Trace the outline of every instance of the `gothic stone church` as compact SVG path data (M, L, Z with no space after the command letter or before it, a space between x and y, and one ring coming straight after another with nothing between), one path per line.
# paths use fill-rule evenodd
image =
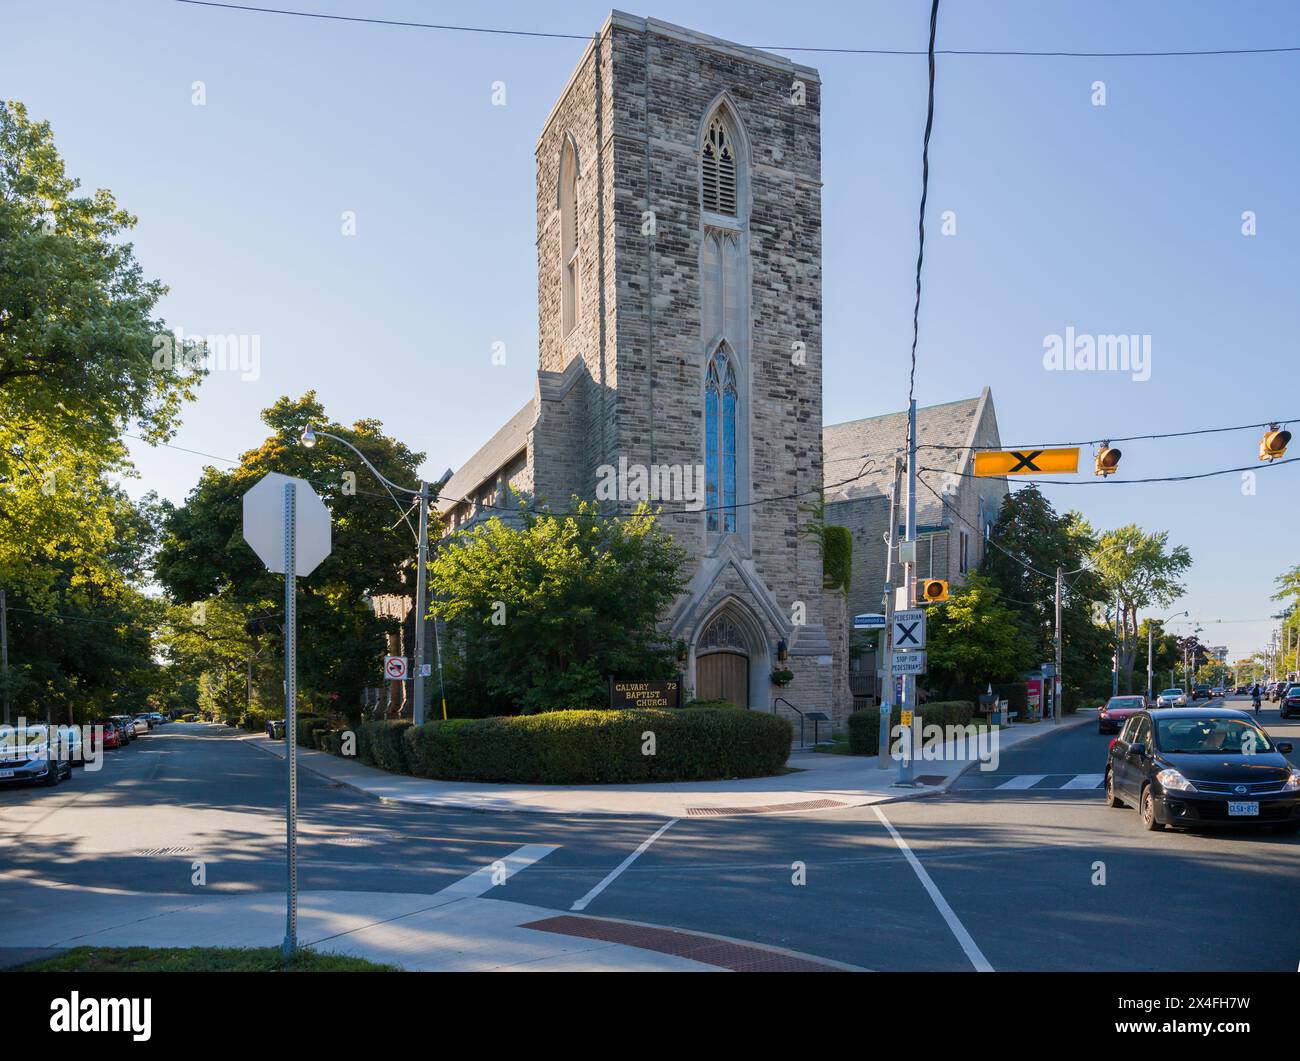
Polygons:
M613 12L592 42L546 121L536 148L539 363L533 398L443 487L441 510L450 533L510 505L510 489L562 508L572 495L595 499L604 467L669 467L703 474L702 506L664 498L662 523L691 558L689 587L664 618L666 636L688 645L683 685L698 698L723 697L757 710L772 711L782 693L803 711L825 711L840 727L852 706L847 667L848 631L843 594L823 591L821 558L805 507L822 483L822 418L820 84L818 72L783 58L657 21ZM785 691L770 680L781 654L795 678ZM631 511L636 501L611 502L610 511Z

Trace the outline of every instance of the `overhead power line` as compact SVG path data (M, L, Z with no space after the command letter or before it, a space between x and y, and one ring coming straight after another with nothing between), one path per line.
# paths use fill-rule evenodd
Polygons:
M1258 470L1258 466L1249 465L1206 472L1172 476L1150 477L1131 479L1119 479L1114 477L1070 480L1040 479L1014 477L1015 482L1048 486L1149 484L1154 483L1191 481L1225 475ZM928 468L921 466L919 471L948 476L958 476L964 478L1009 478L1005 476L976 476L971 472L963 472L946 469ZM1269 461L1262 466L1269 467L1287 465L1300 461L1300 457Z
M903 49L799 45L751 45L760 50L779 52L799 52L875 56L918 56L936 54L958 56L1018 58L1173 58L1300 53L1300 45L1249 48L1101 51L1008 49ZM174 0L184 4L249 13L270 14L337 22L474 34L589 41L592 34L433 23L327 13L217 2L213 0Z
M1110 435L1101 438L1069 442L1035 443L1024 445L966 445L942 443L918 443L918 449L993 451L1080 447L1134 441L1159 440L1249 430L1267 429L1275 425L1286 426L1300 421L1290 420L1269 420L1263 422L1232 426L1194 429L1183 431L1159 433L1125 437Z

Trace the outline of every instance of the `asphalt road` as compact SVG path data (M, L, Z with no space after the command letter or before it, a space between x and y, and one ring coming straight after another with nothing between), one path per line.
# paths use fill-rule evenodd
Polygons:
M666 823L658 819L564 818L383 805L304 772L300 778L300 888L432 893L527 843L555 844L559 850L515 875L491 897L567 911L585 899L584 912L738 937L879 970L973 969L1231 969L1293 971L1300 960L1300 838L1264 833L1144 833L1134 811L1106 808L1099 788L1061 787L1073 778L1101 773L1107 742L1090 724L1045 736L1004 754L994 777L971 770L946 797L822 814L679 820L593 896L632 852ZM80 770L60 787L0 790L0 911L15 915L58 899L58 884L92 885L150 893L189 893L193 860L204 861L210 891L283 890L283 763L216 728L171 724L108 756L98 774ZM1268 731L1300 741L1300 723L1279 723L1275 707L1261 716ZM1042 776L1024 788L996 788L1009 779Z

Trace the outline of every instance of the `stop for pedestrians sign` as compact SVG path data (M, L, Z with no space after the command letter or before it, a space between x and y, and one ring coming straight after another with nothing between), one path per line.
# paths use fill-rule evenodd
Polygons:
M389 680L405 680L407 676L407 661L405 657L397 656L386 656L384 660L384 669L385 677Z

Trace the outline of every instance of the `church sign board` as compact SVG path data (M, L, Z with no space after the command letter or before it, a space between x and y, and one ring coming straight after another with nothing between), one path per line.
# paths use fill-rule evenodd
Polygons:
M632 681L615 679L611 677L609 683L609 706L614 709L645 708L675 708L680 706L680 683L678 679L647 681Z

